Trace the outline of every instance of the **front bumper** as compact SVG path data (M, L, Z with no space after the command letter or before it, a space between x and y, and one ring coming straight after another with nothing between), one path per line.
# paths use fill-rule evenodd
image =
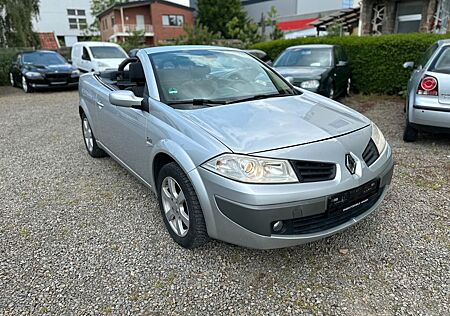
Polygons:
M68 77L52 78L27 78L27 80L30 86L37 89L40 88L46 88L67 87L73 87L78 85L79 81L79 77L75 77L67 76Z
M393 162L391 148L387 145L377 162L371 166L372 172L368 172L370 178L352 180L353 186L338 176L336 180L316 183L306 183L275 185L252 185L240 183L224 178L200 167L194 170L189 174L192 179L204 211L209 235L213 238L250 248L266 249L286 247L309 242L329 236L357 223L379 207L390 186L393 170ZM275 233L272 229L272 224L276 221L282 220L289 225L292 221L296 221L316 216L325 216L330 197L340 192L357 187L374 179L378 179L379 189L371 202L360 206L359 211L333 225L308 233L297 234L290 232Z

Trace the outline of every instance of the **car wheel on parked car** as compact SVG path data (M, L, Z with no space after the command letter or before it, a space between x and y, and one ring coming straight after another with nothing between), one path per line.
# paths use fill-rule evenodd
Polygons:
M334 99L335 97L335 90L334 86L335 86L333 82L329 84L331 85L330 86L328 96L330 99Z
M82 129L84 142L89 155L95 158L101 158L106 156L106 154L102 149L98 147L95 136L94 135L89 122L85 114L83 113L81 117L82 121Z
M15 87L16 85L13 74L11 73L9 73L10 83L12 87Z
M417 140L418 132L418 130L411 126L411 124L407 121L406 120L406 125L404 130L403 139L406 142L413 142Z
M208 242L209 238L207 232L202 210L195 191L190 181L179 165L173 162L163 166L158 175L157 183L158 193L158 199L163 220L169 233L173 240L183 247L189 249L198 247Z
M22 88L25 93L29 93L32 92L32 89L29 84L25 76L22 76Z
M351 78L348 78L347 81L347 85L345 93L346 93L346 96L350 96L351 88Z

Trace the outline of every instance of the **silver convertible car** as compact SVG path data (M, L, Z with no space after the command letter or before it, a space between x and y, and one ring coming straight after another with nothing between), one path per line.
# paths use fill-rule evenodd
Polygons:
M193 248L204 244L211 238L251 248L274 248L291 246L315 240L334 234L358 222L377 209L389 188L393 171L392 152L383 135L376 125L362 115L336 102L308 91L298 90L260 60L240 50L206 46L173 46L141 49L135 57L125 60L116 71L86 74L80 78L80 114L85 144L88 152L93 157L110 156L140 180L157 195L163 220L172 238L184 248Z
M416 140L420 129L425 131L450 133L450 40L440 40L432 45L425 53L422 59L413 72L408 83L405 112L406 112L406 121L403 139L407 142L412 142ZM414 62L405 62L404 68L414 68Z

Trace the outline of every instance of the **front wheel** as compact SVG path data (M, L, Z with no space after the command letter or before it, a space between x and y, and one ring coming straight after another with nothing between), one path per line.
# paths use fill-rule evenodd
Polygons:
M330 83L329 87L328 96L330 99L334 99L335 97L335 85L333 81L332 83Z
M22 83L21 81L22 85L22 88L25 93L28 93L33 92L32 88L29 84L25 76L22 76L22 81L21 79Z
M345 90L346 96L350 96L351 88L351 78L348 78L347 81L346 92Z
M185 172L174 162L163 166L159 173L157 183L158 187L158 199L163 220L170 235L174 241L184 248L191 249L202 246L210 240L208 236L202 210L195 191Z
M102 149L98 147L96 140L96 139L93 133L89 122L85 114L83 113L81 118L82 120L82 129L85 146L90 156L94 157L95 158L101 158L106 156L106 154Z

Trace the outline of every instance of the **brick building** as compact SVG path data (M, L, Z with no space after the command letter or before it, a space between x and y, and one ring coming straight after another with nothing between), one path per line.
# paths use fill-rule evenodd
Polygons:
M450 11L450 0L363 0L361 3L361 31L362 35L373 34L408 33L416 32L439 33L441 34L450 31L449 17Z
M116 4L97 15L102 41L121 42L127 37L133 34L134 31L144 31L145 39L145 44L151 46L157 45L159 41L177 38L185 33L183 25L193 25L193 13L194 9L181 5L167 1L159 0L149 0L147 1L132 1Z

